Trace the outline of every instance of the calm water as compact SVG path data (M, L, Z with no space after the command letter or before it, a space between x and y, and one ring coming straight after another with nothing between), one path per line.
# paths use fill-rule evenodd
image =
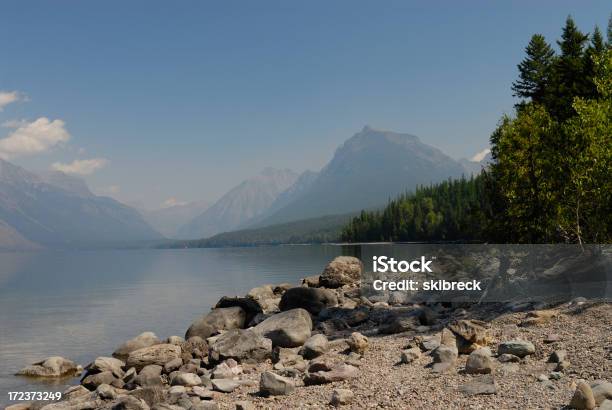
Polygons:
M268 283L297 283L301 277L320 273L327 262L341 253L351 253L349 248L337 246L286 246L253 248L179 250L121 250L26 253L0 253L0 406L8 403L8 391L40 390L61 391L74 380L65 380L53 386L12 375L23 366L52 355L60 355L85 365L99 355L109 355L122 342L144 331L153 331L161 338L184 333L192 321L211 307L223 295L243 294L253 287Z

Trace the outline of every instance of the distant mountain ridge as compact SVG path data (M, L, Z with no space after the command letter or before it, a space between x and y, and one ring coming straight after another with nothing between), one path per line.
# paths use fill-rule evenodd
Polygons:
M179 238L178 233L179 229L209 208L210 203L203 201L196 201L183 204L174 205L151 210L149 209L139 209L139 210L146 222L159 232L168 238Z
M448 156L438 149L423 143L419 138L413 135L374 129L366 126L337 149L333 158L309 184L307 188L291 198L291 201L257 222L257 227L328 215L348 213L384 205L388 199L404 192L414 190L417 185L426 185L450 178L456 178L473 172L477 165L467 167L458 161Z
M0 158L0 219L2 223L0 248L5 241L9 245L13 243L21 244L28 249L32 243L36 247L41 245L46 247L67 246L80 246L119 241L155 240L164 238L146 223L137 211L110 198L95 196L82 180L59 172L37 175Z
M204 212L179 229L178 236L184 239L197 239L209 237L218 233L235 229L245 222L257 217L271 206L279 194L291 187L298 178L298 174L288 169L281 170L270 168L266 168L258 175L242 182L228 192Z

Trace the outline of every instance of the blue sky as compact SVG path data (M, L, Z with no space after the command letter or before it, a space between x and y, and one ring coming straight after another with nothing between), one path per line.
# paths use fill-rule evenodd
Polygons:
M179 201L214 200L233 185L269 166L297 170L318 169L330 159L336 147L367 124L374 127L412 133L456 158L470 156L487 146L489 135L502 114L511 112L514 101L509 90L530 35L539 31L551 42L558 38L566 16L571 13L582 30L591 31L594 23L605 29L612 8L609 1L449 1L445 2L371 1L262 1L101 2L8 0L0 3L0 90L7 99L0 114L0 140L17 133L37 132L46 141L26 152L12 153L8 160L35 170L55 168L84 173L94 191L110 193L121 200L155 207L170 197Z

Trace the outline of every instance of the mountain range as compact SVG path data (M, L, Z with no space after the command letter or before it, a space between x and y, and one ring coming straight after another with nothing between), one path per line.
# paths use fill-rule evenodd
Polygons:
M178 236L185 239L194 239L208 237L218 233L235 229L248 221L258 217L271 206L280 194L289 189L296 181L298 174L290 170L279 170L271 168L266 168L258 175L244 181L232 189L201 214L179 229Z
M279 189L283 184L273 184L276 189L271 190L266 188L272 180L260 177L245 181L234 188L209 209L179 230L180 239L206 238L221 232L254 229L324 216L345 215L363 209L381 207L391 198L401 193L414 190L417 185L425 185L480 172L489 157L478 162L465 159L455 160L438 149L424 143L414 135L378 130L366 126L337 149L332 159L320 172L306 171L298 177L288 171L268 170L269 175L292 175L282 180L286 182L284 190ZM261 195L266 199L256 202L252 200Z
M5 160L0 159L0 248L9 249L29 249L43 247L56 247L95 246L117 242L156 240L164 238L146 223L137 211L110 198L94 195L82 180L59 172L36 174L28 171Z
M275 238L291 237L291 230L299 228L302 237L308 237L308 223L293 225L288 223L316 218L338 216L328 220L341 221L340 216L384 206L387 201L401 193L414 190L418 185L425 185L480 172L490 159L490 154L479 161L455 160L438 149L424 143L414 135L378 130L366 126L342 144L336 151L331 161L318 172L309 171L299 174L287 169L266 168L259 174L245 180L231 189L211 206L204 202L174 203L156 210L137 210L107 197L93 195L84 180L58 172L33 173L0 158L0 249L35 249L40 247L79 246L117 242L158 240L163 238L194 239L208 238L223 232L243 231L252 236L265 236L267 232L274 232ZM253 231L261 228L281 224L277 230Z

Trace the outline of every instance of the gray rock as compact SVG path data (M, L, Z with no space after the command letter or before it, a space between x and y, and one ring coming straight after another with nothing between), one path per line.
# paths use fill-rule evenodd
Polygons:
M337 288L346 285L354 284L360 281L363 269L363 265L361 261L355 257L343 256L339 256L330 262L325 268L319 278L319 285L329 288Z
M353 332L346 341L351 351L359 354L363 354L367 350L369 346L369 341L367 337L358 332Z
M37 362L20 370L17 375L21 376L36 377L61 377L78 375L82 370L82 368L72 361L59 356L51 356L42 361Z
M118 387L123 387L123 382L116 378L110 370L103 372L86 376L81 382L83 386L92 391L97 389L97 387L103 384L112 385Z
M162 384L161 374L163 369L161 365L148 365L144 367L135 378L134 383L142 387L147 386L153 386Z
M497 394L497 387L494 379L492 375L483 375L467 383L460 387L459 391L467 395L482 395Z
M243 328L246 322L246 314L242 307L236 306L230 307L222 307L214 309L210 312L194 321L187 331L185 337L187 340L195 335L205 339L213 335L219 333L219 331L239 328Z
M115 377L119 378L123 378L125 375L123 368L125 365L124 361L113 357L98 357L91 363L85 367L89 374L93 374L102 372L107 371L111 371Z
M150 408L148 404L143 400L133 396L129 395L123 396L118 398L113 404L111 408L114 410L149 410Z
M215 309L224 308L234 307L238 307L242 308L245 314L245 324L249 323L257 314L264 313L264 308L260 302L254 298L248 297L231 297L223 296L215 306Z
M319 287L319 275L313 275L305 278L303 278L301 282L302 286L314 288ZM287 290L289 289L285 289L285 293Z
M166 342L166 343L170 344L181 345L186 340L181 337L176 335L174 335L169 337L168 338Z
M233 359L228 359L228 360L219 364L212 370L211 374L212 378L216 379L227 378L231 379L234 378L243 372L242 367L236 363Z
M152 332L144 332L139 335L125 342L117 348L113 354L113 357L125 360L131 352L139 349L161 343L158 337Z
M431 355L433 360L432 370L436 373L440 373L445 372L453 368L454 364L458 357L458 351L456 346L449 346L441 344L439 347L432 351Z
M280 310L283 311L299 308L305 309L310 313L314 315L318 315L322 309L326 307L337 306L338 302L337 295L332 290L325 289L302 287L288 289L282 296L279 306Z
M320 356L325 353L329 350L329 344L328 340L326 336L322 334L317 334L310 337L304 344L301 352L302 356L306 359L312 359Z
M183 364L183 362L181 358L176 358L171 360L164 364L164 372L168 374L174 371L179 369Z
M154 364L161 366L174 359L181 357L181 348L182 347L170 344L158 344L135 350L130 353L125 364L129 367L134 367L139 370L148 365Z
M468 358L465 369L466 373L473 374L488 374L492 372L493 366L493 362L491 358L491 352L489 348L484 347L476 350L471 353Z
M612 383L604 381L597 381L593 383L592 382L591 386L594 398L596 402L599 406L606 400L612 400Z
M107 384L102 384L97 387L96 392L99 397L104 400L111 400L116 398L117 397L117 393L113 387Z
M560 363L567 360L568 355L566 350L557 350L552 352L550 356L548 361L551 363Z
M191 373L185 373L181 372L176 375L172 378L172 385L179 385L189 387L194 386L198 386L202 384L201 378L197 374Z
M331 396L330 401L331 405L336 407L342 405L349 404L353 401L354 395L352 391L348 389L334 389Z
M530 342L521 340L512 340L510 341L502 342L498 347L498 354L512 354L521 358L535 353L535 349L534 345Z
M320 370L315 372L310 372L312 365L309 371L305 376L304 381L304 385L314 385L323 384L355 378L359 375L359 370L354 366L343 363L340 363L332 367L331 367L329 371Z
M212 391L208 389L201 386L193 386L191 391L191 395L192 394L202 399L210 400L214 397Z
M500 363L516 363L520 362L520 358L519 357L512 354L505 353L500 355L499 355L497 359Z
M578 382L576 390L570 402L569 407L579 410L591 410L595 408L597 404L596 403L593 392L590 386L584 381Z
M440 335L438 334L436 335L424 336L420 336L417 340L417 342L422 351L430 351L436 349L440 344Z
M166 397L164 390L161 386L148 386L144 387L130 391L128 394L139 399L143 400L147 405L152 406L158 403L165 401Z
M606 399L600 404L599 409L600 410L612 410L612 400Z
M291 379L281 376L269 371L267 371L261 374L260 383L260 391L262 395L284 395L292 393L295 389L295 384Z
M240 387L241 383L240 382L228 379L214 379L211 381L214 389L214 390L226 393L229 393L233 391L237 388Z
M412 347L414 348L407 349L402 351L401 356L401 363L408 364L409 364L421 357L421 350L417 347Z
M261 362L271 357L272 347L272 341L251 330L234 329L226 332L219 336L210 347L209 358L213 361L219 362L231 358L237 360L238 362L247 361Z
M301 346L311 336L312 324L312 320L308 311L300 308L288 310L271 316L253 328L252 331L272 340L273 346L290 347Z

